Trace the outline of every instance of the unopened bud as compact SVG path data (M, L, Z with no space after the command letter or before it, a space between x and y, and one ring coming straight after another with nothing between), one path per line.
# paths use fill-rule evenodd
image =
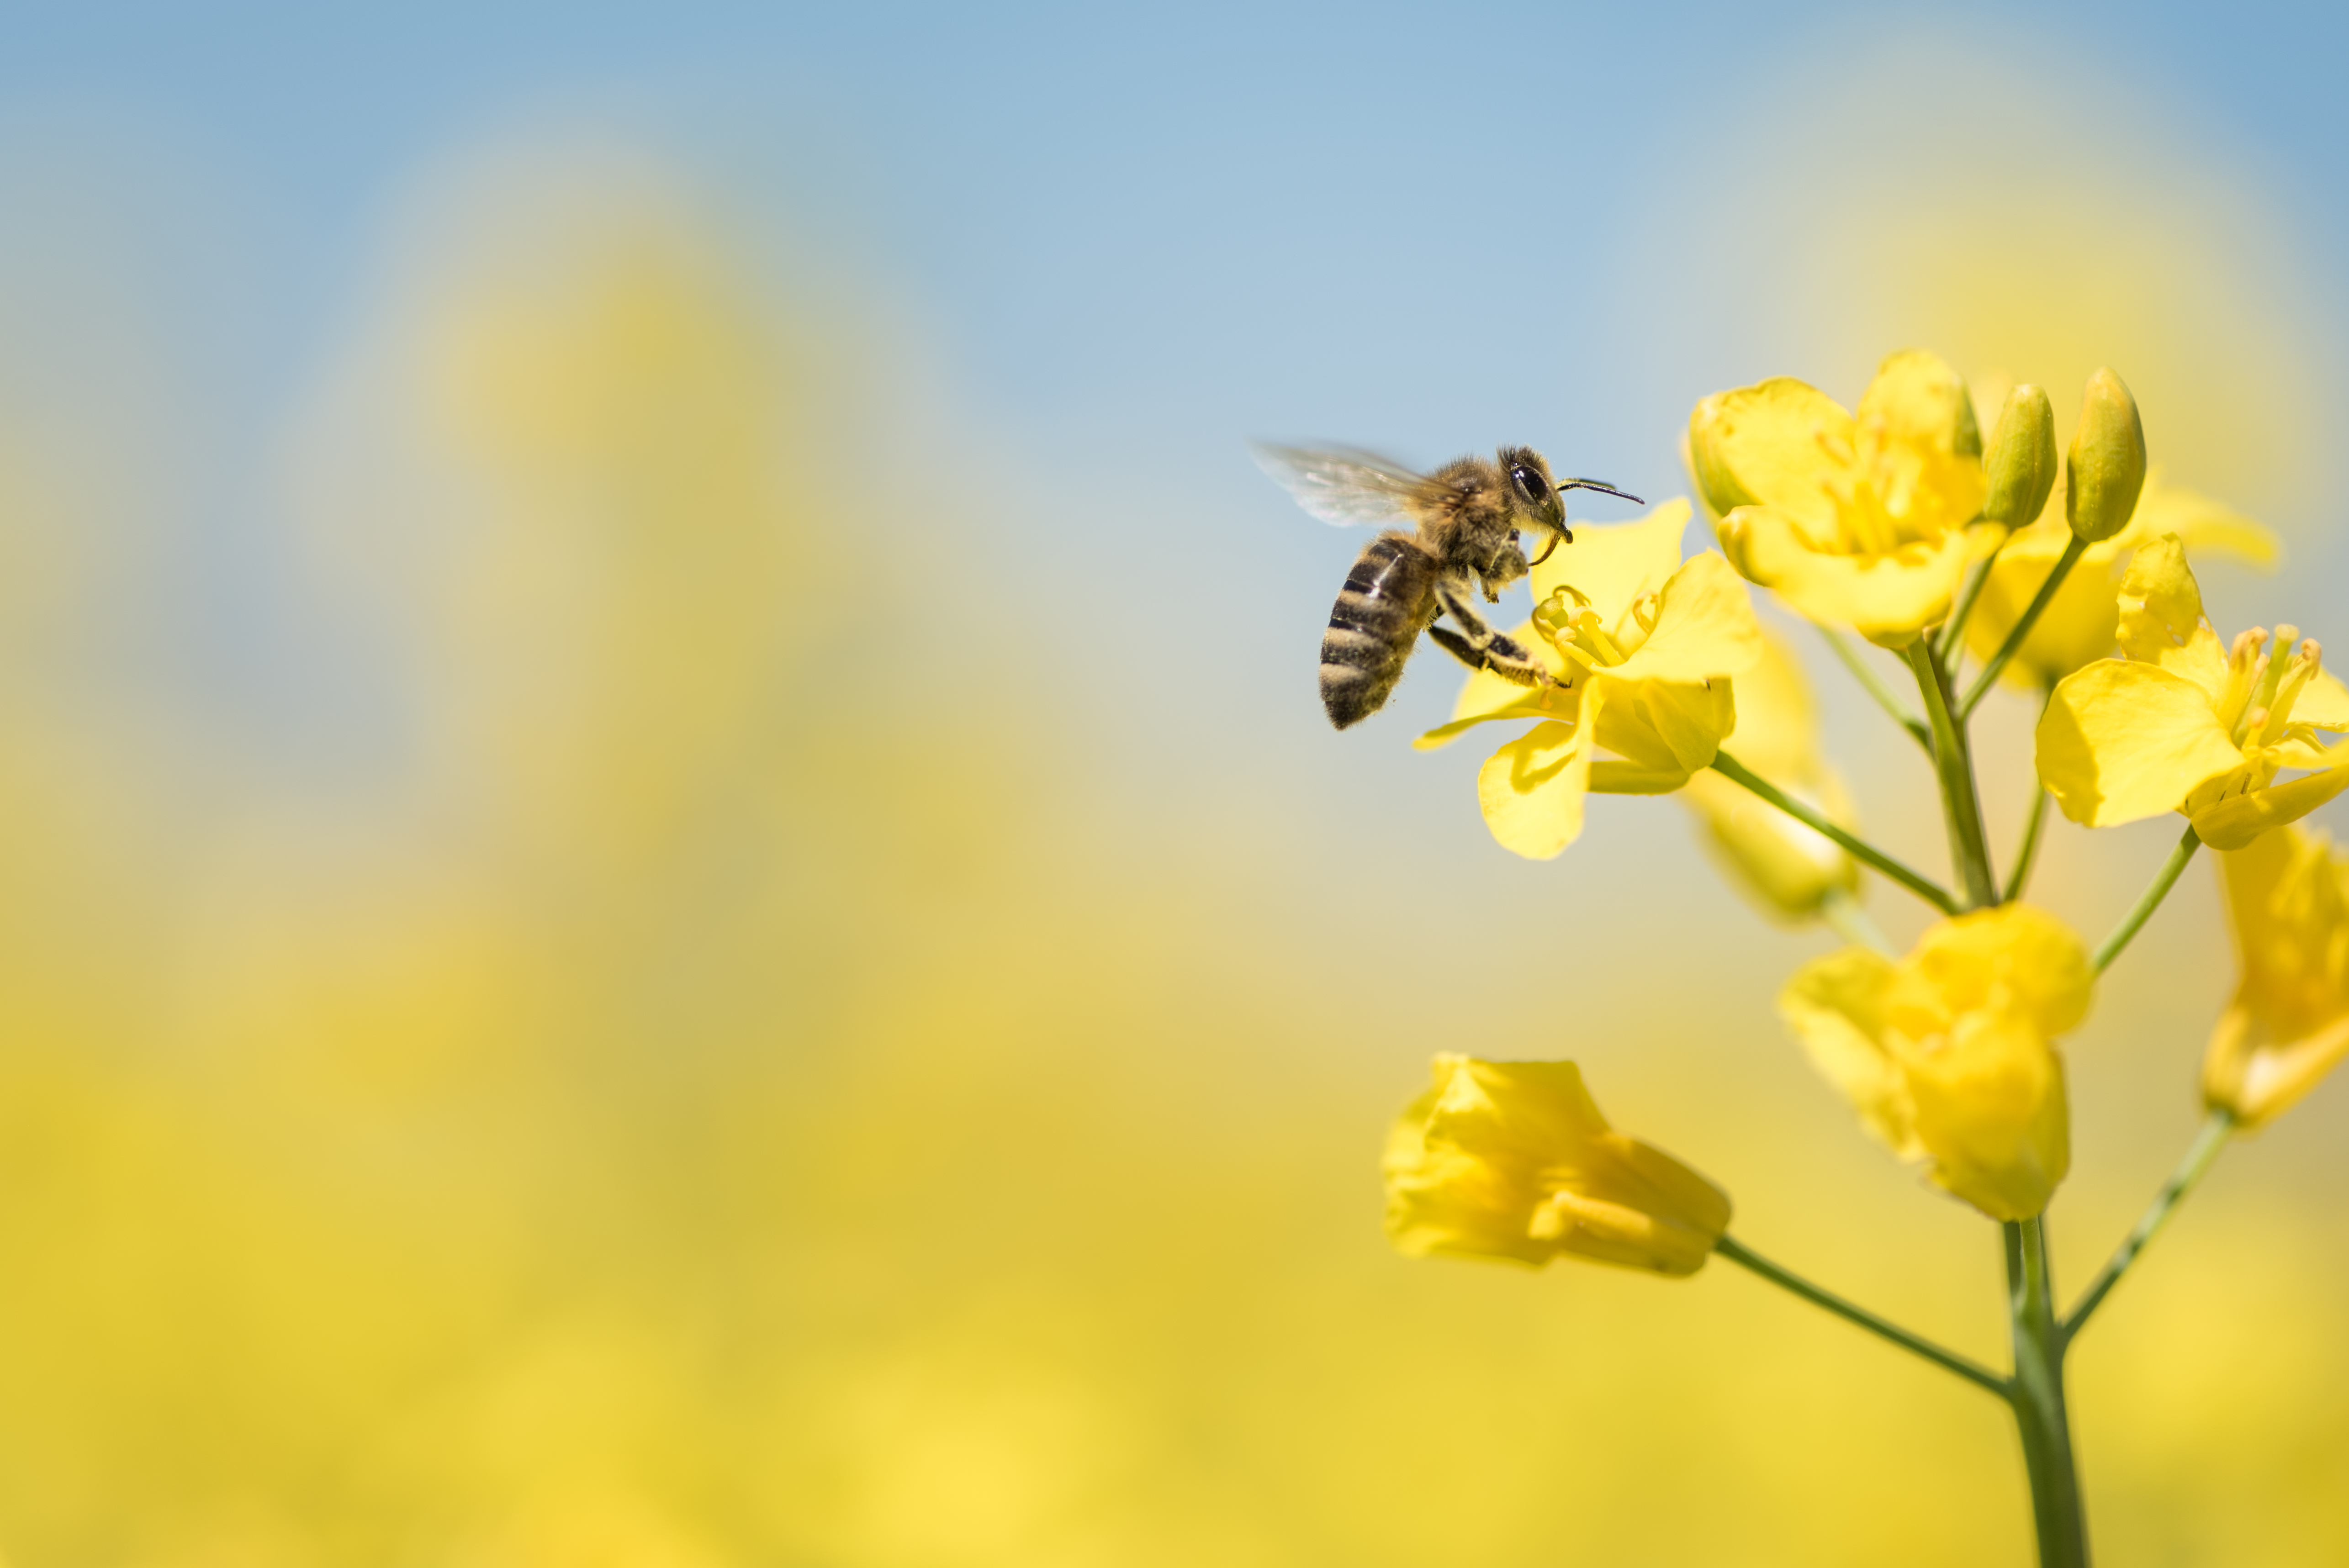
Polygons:
M2044 387L2025 383L2014 387L2006 398L1995 425L1985 460L1987 492L1982 508L1982 516L2013 530L2035 521L2051 493L2058 469L2051 402Z
M2108 368L2099 368L2086 384L2080 421L2071 446L2066 476L2066 517L2073 533L2085 542L2096 542L2118 533L2133 516L2147 472L2147 452L2140 418L2134 399L2119 377Z

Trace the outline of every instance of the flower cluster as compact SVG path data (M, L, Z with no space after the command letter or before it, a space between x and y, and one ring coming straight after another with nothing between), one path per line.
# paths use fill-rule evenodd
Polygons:
M1495 840L1527 859L1555 858L1583 834L1590 795L1680 794L1730 880L1775 919L1828 922L1851 942L1801 966L1778 996L1785 1025L1868 1132L1938 1189L2002 1223L2008 1265L2015 1369L2002 1376L1867 1312L1755 1254L1729 1234L1730 1200L1687 1166L1607 1126L1572 1063L1436 1058L1433 1084L1394 1125L1387 1150L1388 1233L1398 1249L1541 1264L1563 1254L1682 1276L1719 1254L2002 1397L2022 1428L2044 1563L2085 1563L2085 1538L2061 1397L2064 1348L2230 1137L2271 1122L2349 1055L2349 860L2299 821L2348 788L2349 688L2323 668L2320 644L2287 624L2222 638L2208 621L2190 560L2213 556L2270 565L2276 543L2261 526L2152 473L2137 403L2109 369L2089 377L2067 449L2059 454L2052 401L2040 387L1984 385L1999 413L1985 442L1969 384L1930 353L1890 356L1850 411L1804 382L1781 377L1704 397L1691 417L1684 455L1720 550L1683 553L1693 507L1676 499L1630 525L1585 529L1533 570L1533 614L1516 634L1552 677L1530 688L1480 670L1423 749L1495 722L1523 726L1481 766L1476 797ZM2209 1040L2201 1079L2206 1129L2150 1211L2066 1317L2056 1315L2040 1219L2071 1168L2069 1110L2060 1040L2087 1017L2096 984L2204 845L2217 851L2240 980ZM1932 761L1952 860L1947 886L1869 844L1819 745L1813 703L1793 646L1755 615L1754 587L1809 624ZM2051 800L2067 820L2094 830L2177 812L2184 835L2145 893L2094 952L2056 917L2023 901ZM2038 697L2035 802L2013 865L1994 868L1983 832L1968 724L1976 706L2000 688ZM1863 866L1920 896L1940 914L1904 955L1892 953L1856 903ZM1897 655L1917 684L1916 705L1897 695L1865 645Z
M1850 916L1864 861L1932 896L1946 914L1903 958L1858 944L1809 963L1785 987L1779 1009L1811 1059L1874 1136L1946 1191L2005 1222L2041 1212L2069 1169L2068 1115L2058 1039L2084 1019L2104 962L2053 916L2020 903L2025 859L1990 897L1946 892L1865 844L1841 782L1818 754L1814 706L1795 651L1756 617L1748 584L1766 589L1803 621L1898 652L1918 671L1924 714L1897 712L1941 766L1956 859L1982 853L1962 726L1974 703L1998 684L2044 694L2035 762L2046 795L2072 822L2099 828L2175 811L2190 824L2189 842L2219 849L2245 979L2211 1043L2204 1093L2240 1127L2254 1127L2298 1098L2349 1048L2349 883L2323 842L2288 826L2349 785L2349 691L2323 667L2319 645L2288 625L2221 640L2205 619L2190 554L2272 562L2274 539L2258 524L2151 473L2135 400L2110 370L2090 378L2069 451L2058 456L2050 398L2033 385L1996 387L2000 418L1985 443L1968 384L1934 355L1909 350L1888 357L1851 411L1806 383L1782 377L1704 397L1692 416L1684 453L1721 550L1683 552L1692 504L1671 500L1630 525L1585 529L1533 572L1534 614L1516 633L1555 677L1530 689L1480 671L1462 689L1451 721L1419 738L1430 749L1487 724L1523 725L1479 769L1477 799L1495 840L1528 859L1556 857L1581 835L1590 794L1682 794L1730 879L1778 918ZM1435 1090L1407 1115L1388 1163L1399 1246L1537 1260L1562 1252L1666 1267L1651 1234L1702 1235L1683 1211L1606 1198L1647 1228L1569 1220L1604 1129L1570 1065L1499 1066L1444 1057ZM1962 700L1956 676L1969 649L1982 667Z

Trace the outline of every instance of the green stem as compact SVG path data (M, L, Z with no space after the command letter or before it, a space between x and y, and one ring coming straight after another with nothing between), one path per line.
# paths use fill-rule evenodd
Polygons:
M1985 665L1957 710L1961 718L1968 717L1995 683L2085 549L2086 542L2074 535L2043 584L1991 660Z
M2236 1121L2231 1112L2224 1109L2212 1109L2187 1153L2153 1202L2062 1324L2061 1336L2067 1346L2141 1253L2164 1227L2178 1206L2198 1184L2227 1144Z
M2018 900L2027 884L2042 841L2050 793L2038 781L2034 771L2034 793L2027 816L2023 837L2019 846L2001 902L2009 904ZM2046 687L2043 702L2043 714L2047 704L2052 703L2054 686L2051 682Z
M2009 1381L1967 1357L1949 1350L1816 1285L1754 1253L1724 1233L1716 1244L1716 1252L1779 1286L2004 1398L2009 1397Z
M2027 816L2024 833L2000 902L2003 903L2013 903L2019 899L2028 882L2042 840L2049 796L2044 787L2036 789Z
M1952 856L1970 908L1990 907L1999 901L1999 892L1990 868L1985 834L1965 735L1951 713L1943 672L1929 644L1921 637L1908 647L1907 655L1917 678L1932 730L1934 760L1940 779Z
M2085 1568L2088 1561L2085 1517L2069 1431L2064 1388L2064 1336L2054 1319L2044 1216L2002 1225L2015 1370L2009 1388L2028 1471L2041 1568Z
M2013 536L2012 530L2002 538L1991 555L1971 568L1954 607L1937 641L1936 651L1941 660L1954 669L1956 657L1961 649L1964 627L1985 585L1999 553Z
M2095 972L2101 975L2127 945L2165 898L2201 843L2196 830L2189 826L2147 889L2120 923L2095 952L2093 961Z
M1840 845L1856 858L1903 885L1947 914L1961 913L1954 896L1936 883L1834 823L1831 820L1757 776L1724 751L1716 753L1712 767L1765 800Z
M1823 624L1813 623L1834 653L1873 699L1922 747L1930 752L1931 738L1925 722L1908 707L1840 632Z

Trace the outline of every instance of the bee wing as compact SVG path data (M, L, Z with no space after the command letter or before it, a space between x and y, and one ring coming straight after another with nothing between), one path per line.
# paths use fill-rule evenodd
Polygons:
M1375 453L1350 448L1301 448L1250 443L1259 467L1286 488L1309 513L1334 526L1377 522L1410 516L1414 503L1425 499L1435 482Z

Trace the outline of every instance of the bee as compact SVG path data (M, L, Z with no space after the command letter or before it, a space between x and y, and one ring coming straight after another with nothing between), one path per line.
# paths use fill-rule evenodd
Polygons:
M1257 445L1258 462L1313 515L1334 524L1406 520L1414 531L1384 530L1360 552L1331 613L1320 646L1319 691L1330 723L1342 731L1383 707L1423 632L1465 665L1529 686L1551 681L1547 667L1517 641L1491 628L1473 608L1479 590L1488 603L1573 536L1566 522L1562 491L1582 488L1645 504L1611 485L1587 479L1554 480L1545 459L1528 447L1503 447L1493 460L1466 456L1424 476L1375 454L1349 448L1307 449ZM1528 561L1522 542L1529 532L1543 540L1541 554Z

